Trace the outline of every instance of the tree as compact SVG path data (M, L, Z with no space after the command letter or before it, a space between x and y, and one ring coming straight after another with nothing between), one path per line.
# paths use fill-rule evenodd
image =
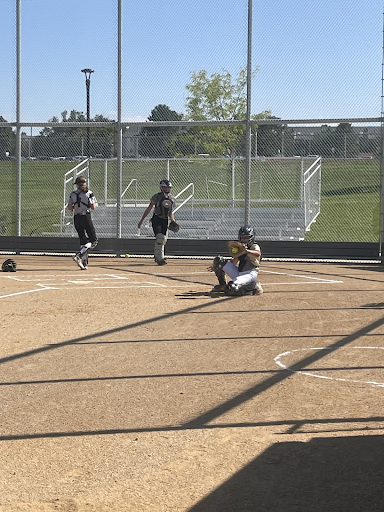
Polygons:
M191 83L185 87L189 93L186 106L188 116L192 119L197 121L202 120L229 120L244 119L246 114L246 91L247 77L246 68L242 68L235 80L230 73L224 69L222 73L215 73L208 77L206 71L193 72L191 76ZM252 76L256 75L254 71Z
M279 155L284 156L293 156L294 152L294 130L280 123L275 124L267 124L259 126L257 132L257 145L258 155L267 156L275 156ZM269 115L265 119L278 120L280 119L274 116Z
M146 126L140 131L139 146L139 152L141 156L160 158L173 156L169 144L171 137L180 129L177 127L154 127ZM151 111L151 115L148 117L148 121L152 122L159 121L181 121L183 116L175 111L171 110L167 105L159 104Z
M357 135L354 131L350 123L341 123L335 128L324 125L320 131L315 134L311 143L314 152L324 157L349 158L354 157L358 154L359 148Z
M244 120L246 116L246 107L247 99L246 95L247 75L247 68L242 68L237 76L233 77L227 70L222 70L222 73L215 73L209 76L205 70L191 73L191 81L186 87L188 94L186 106L188 120L202 121ZM209 126L191 128L187 133L180 133L173 139L173 146L178 148L193 149L192 154L206 153L212 156L220 156L224 154L233 157L244 152L245 140L245 127L242 125L213 127ZM257 119L265 118L269 112L264 112L252 118ZM252 73L253 77L257 70Z
M66 156L83 155L87 136L87 127L74 127L66 126L67 123L82 122L86 122L86 118L83 112L72 110L68 117L68 111L64 110L61 114L62 119L61 123L57 117L51 118L48 122L56 123L60 122L60 126L50 127L46 127L41 130L38 137L33 140L33 151L35 155L44 155L53 157ZM90 129L90 155L101 154L105 157L111 157L111 148L114 147L116 135L116 126L109 127L95 127ZM90 121L97 122L110 122L111 120L101 115L97 115Z
M334 157L335 153L334 138L333 133L333 129L327 125L321 126L321 130L316 132L311 142L311 147L313 152L324 157Z
M347 158L356 157L359 151L358 136L354 131L350 123L340 123L336 128L334 132L334 138L335 156L343 158Z

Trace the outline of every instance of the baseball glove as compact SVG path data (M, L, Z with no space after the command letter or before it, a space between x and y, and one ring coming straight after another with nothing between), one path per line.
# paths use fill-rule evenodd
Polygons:
M169 223L168 228L169 230L176 233L179 231L180 227L180 225L175 221L173 220Z
M228 243L229 253L231 257L238 257L245 253L246 252L246 248L243 244L238 241L229 241Z

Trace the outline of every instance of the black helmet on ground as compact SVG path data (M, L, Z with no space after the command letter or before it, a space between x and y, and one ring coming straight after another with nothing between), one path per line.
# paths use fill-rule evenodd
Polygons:
M17 265L15 261L12 259L8 259L4 261L2 265L2 271L5 272L16 272Z

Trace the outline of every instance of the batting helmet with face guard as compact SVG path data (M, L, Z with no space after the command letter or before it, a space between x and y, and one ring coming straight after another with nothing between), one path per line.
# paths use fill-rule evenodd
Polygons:
M2 265L2 271L5 272L16 272L16 268L17 268L16 262L12 259L8 259L4 261Z

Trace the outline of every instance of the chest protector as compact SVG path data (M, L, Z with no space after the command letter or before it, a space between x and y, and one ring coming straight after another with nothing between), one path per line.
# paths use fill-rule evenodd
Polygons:
M246 262L247 254L248 253L245 253L238 257L239 261L238 269L240 273L241 272L242 272Z
M156 206L157 208L158 215L163 218L168 218L171 212L172 208L172 201L165 196L163 195L158 202Z

